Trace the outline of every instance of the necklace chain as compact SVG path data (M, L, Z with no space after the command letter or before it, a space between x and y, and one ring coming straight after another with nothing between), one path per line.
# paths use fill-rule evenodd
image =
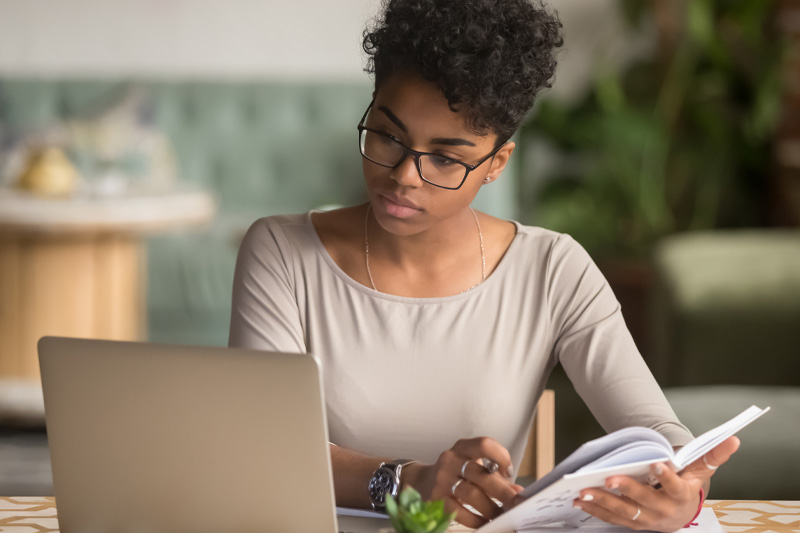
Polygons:
M482 269L482 278L480 282L460 292L467 292L475 288L485 281L486 277L486 262L485 257L484 242L481 227L476 212L470 206L470 210L474 218L478 230L480 246ZM366 268L372 289L377 291L370 267L369 252L369 245L368 226L369 216L371 209L371 205L368 205L366 212L364 229L365 239L365 258Z

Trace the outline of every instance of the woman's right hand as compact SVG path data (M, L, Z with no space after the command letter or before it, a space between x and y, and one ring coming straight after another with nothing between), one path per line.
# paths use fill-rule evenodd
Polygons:
M506 508L511 506L516 495L521 491L522 487L513 483L513 469L508 451L495 440L487 437L479 437L467 439L461 439L451 448L442 453L434 464L411 463L403 469L403 486L413 486L421 495L423 500L444 500L446 511L456 513L456 520L467 527L478 528L502 513L502 507L492 500L497 500ZM495 462L500 467L496 473L490 473L479 461L484 458ZM464 506L469 505L483 516L478 516Z

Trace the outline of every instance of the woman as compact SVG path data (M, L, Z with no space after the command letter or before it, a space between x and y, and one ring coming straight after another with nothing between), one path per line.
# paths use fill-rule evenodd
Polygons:
M514 483L513 465L520 461L535 406L551 370L560 363L601 424L609 431L632 425L652 426L678 448L692 437L678 421L633 344L611 290L583 249L567 236L477 213L469 206L480 188L498 180L515 147L509 140L529 110L538 91L549 86L555 67L554 51L561 45L560 22L543 7L523 0L389 0L382 17L363 39L375 85L373 99L357 127L369 202L335 211L263 218L252 225L242 245L235 275L230 345L280 351L313 353L322 364L337 505L381 509L385 492L393 493L411 484L427 499L443 499L463 525L479 527L510 505L521 488ZM626 478L611 479L624 496L597 488L585 491L576 505L609 523L671 532L693 517L712 471L701 463L679 476L664 468L655 474L663 486L659 491ZM734 438L706 456L712 467L723 463L737 447ZM481 465L483 457L497 463L499 470L492 473Z

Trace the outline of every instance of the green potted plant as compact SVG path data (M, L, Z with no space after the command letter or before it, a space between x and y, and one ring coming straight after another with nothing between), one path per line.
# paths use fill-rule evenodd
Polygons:
M395 501L391 496L387 496L386 503L386 509L395 532L400 533L444 533L457 513L446 513L443 500L428 502L423 501L420 494L411 487L407 487L399 494L399 502Z

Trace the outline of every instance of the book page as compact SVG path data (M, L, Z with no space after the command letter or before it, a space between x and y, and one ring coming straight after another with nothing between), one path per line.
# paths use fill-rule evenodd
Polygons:
M706 533L723 533L723 529L712 508L703 508L695 522L698 526L693 526L676 530L679 532ZM631 530L625 527L609 524L593 517L591 517L580 524L581 530L585 533L630 533ZM564 525L550 525L518 530L518 533L569 533L575 529L563 526Z
M675 454L677 465L682 469L695 461L710 451L726 439L734 434L770 410L770 406L760 410L757 406L752 406L747 409L732 419L723 424L706 432L682 448Z
M501 533L558 522L579 523L590 516L583 511L573 508L573 502L578 496L581 489L588 487L603 487L606 478L613 474L628 475L640 480L645 480L649 471L649 466L654 460L621 466L615 466L595 471L569 474L519 504L477 530L481 533Z
M582 489L589 487L603 487L607 478L613 475L627 475L643 482L647 482L650 464L661 461L670 462L679 469L695 460L727 438L768 411L769 407L763 410L753 406L736 417L701 436L675 454L666 439L652 430L644 428L627 428L585 444L561 463L549 474L530 486L521 493L526 499L494 520L479 529L479 533L501 533L546 525L558 522L579 525L590 516L572 507L573 501ZM658 450L663 447L663 455L659 457ZM576 471L590 463L588 468Z
M635 442L646 441L661 444L665 449L665 453L672 456L672 449L668 441L663 436L651 429L642 427L627 427L584 444L562 461L549 473L529 486L521 493L521 497L529 497L545 488L565 475L576 471L582 467L597 460L619 448Z
M605 469L616 466L625 465L632 463L648 462L649 463L662 461L671 462L673 457L671 448L666 448L660 443L637 441L628 444L610 452L602 457L578 469L575 473L591 472Z

